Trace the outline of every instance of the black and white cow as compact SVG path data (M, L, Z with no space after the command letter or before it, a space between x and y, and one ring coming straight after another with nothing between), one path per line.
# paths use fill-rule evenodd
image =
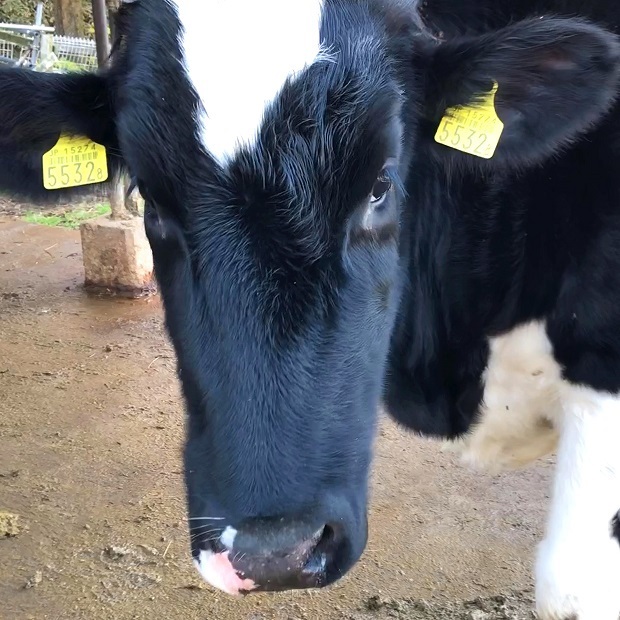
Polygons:
M620 74L620 3L606 0L404 0L137 0L121 8L111 68L91 75L46 75L14 69L0 69L0 187L25 194L61 196L43 188L42 155L55 145L60 133L84 135L106 147L110 167L127 167L147 201L145 220L187 407L185 463L193 558L206 581L228 593L325 586L336 581L359 560L367 539L367 484L378 405L382 402L395 419L415 431L451 441L469 463L496 468L519 467L558 449L557 471L547 532L536 562L537 607L542 620L617 620L620 609L620 550L617 515L620 508L620 108L616 103Z

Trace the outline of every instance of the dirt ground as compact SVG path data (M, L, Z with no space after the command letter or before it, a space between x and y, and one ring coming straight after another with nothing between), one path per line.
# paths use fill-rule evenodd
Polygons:
M90 298L83 292L80 243L78 231L26 224L15 215L0 215L0 619L5 620L39 619L132 620L147 619L188 620L381 620L385 619L522 620L534 617L531 611L531 563L547 510L551 460L519 473L487 477L462 468L436 444L413 437L383 419L374 466L369 545L359 565L343 581L327 591L258 595L235 601L204 587L190 561L184 506L180 452L183 429L183 416L172 351L163 329L159 298L136 301Z

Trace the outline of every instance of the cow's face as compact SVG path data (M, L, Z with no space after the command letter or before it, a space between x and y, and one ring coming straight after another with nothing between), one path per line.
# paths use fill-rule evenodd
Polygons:
M545 157L586 125L588 114L600 114L609 99L609 82L599 88L599 99L579 83L585 68L600 61L600 77L611 72L606 37L580 24L525 23L490 37L443 44L420 32L401 2L376 4L394 9L372 12L366 2L327 1L247 3L243 17L212 3L199 11L194 0L177 0L168 4L172 23L180 24L176 85L161 100L195 98L196 110L190 117L171 109L178 119L177 132L192 130L180 142L168 128L162 141L198 153L182 170L184 194L159 192L145 152L133 156L148 203L146 223L165 304L168 329L176 349L188 413L185 462L192 549L197 566L207 581L229 593L323 586L346 573L362 554L367 538L367 487L375 420L385 376L384 368L403 283L400 255L410 240L400 223L415 219L417 205L410 202L404 221L402 183L416 181L416 161L445 162L445 169L528 165ZM432 137L446 109L489 89L495 80L507 97L497 103L506 124L504 139L490 162L433 145ZM136 146L144 103L136 96L122 112L126 152ZM146 140L155 146L162 137L154 131ZM416 385L403 385L407 403ZM567 99L580 109L579 124ZM425 325L403 327L413 334ZM205 36L202 24L215 24Z
M239 127L213 95L204 97L205 110L196 130L207 151L203 169L190 179L195 186L183 225L153 196L148 199L147 227L166 308L169 331L176 348L189 417L185 461L193 555L206 580L230 592L327 585L345 573L359 557L366 543L367 485L374 425L384 378L384 366L400 290L398 241L401 194L402 100L394 73L367 11L352 11L349 27L359 27L359 37L353 37L337 19L324 25L330 32L329 44L320 49L316 22L316 58L278 86L253 134L235 147ZM245 106L230 101L242 124L253 111L255 93L247 92ZM196 91L209 93L213 83L200 84L201 73L191 81ZM236 77L242 81L261 67L254 64ZM257 87L273 78L269 74L256 78Z
M50 76L0 68L0 186L23 192L42 188L40 164L44 145L53 144L60 131L84 134L107 145L111 163L121 158L137 180L147 203L145 221L165 306L166 323L175 348L188 415L185 463L192 550L199 569L208 582L230 593L327 585L342 576L359 558L365 546L368 474L376 415L384 382L390 382L391 406L413 407L420 390L407 379L409 359L403 354L386 377L385 364L400 302L419 279L409 277L413 270L444 269L440 254L412 261L409 252L440 204L437 194L462 173L482 177L540 163L579 136L608 110L617 92L619 57L616 35L576 19L531 19L482 36L440 41L419 28L411 0L312 0L215 3L192 0L138 0L122 10L116 60L111 71L99 76ZM433 139L447 107L468 105L497 83L496 107L505 128L492 159L486 160L438 145ZM410 339L428 343L425 324L398 326Z

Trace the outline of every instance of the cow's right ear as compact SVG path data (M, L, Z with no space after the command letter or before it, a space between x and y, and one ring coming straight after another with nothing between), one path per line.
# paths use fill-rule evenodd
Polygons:
M48 201L68 198L72 195L93 189L87 185L76 188L53 190L46 189L43 180L43 155L53 148L61 135L85 137L106 148L109 180L123 167L116 131L114 116L114 108L106 75L98 73L46 74L19 68L0 68L0 191L7 191L26 198Z

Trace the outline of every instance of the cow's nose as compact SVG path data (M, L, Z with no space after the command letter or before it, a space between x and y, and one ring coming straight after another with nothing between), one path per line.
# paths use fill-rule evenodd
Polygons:
M245 594L255 591L274 591L320 587L324 584L327 564L335 546L334 530L329 526L312 527L307 524L279 519L246 522L237 529L230 526L224 529L218 540L199 550L195 563L204 580L214 587L231 595Z

